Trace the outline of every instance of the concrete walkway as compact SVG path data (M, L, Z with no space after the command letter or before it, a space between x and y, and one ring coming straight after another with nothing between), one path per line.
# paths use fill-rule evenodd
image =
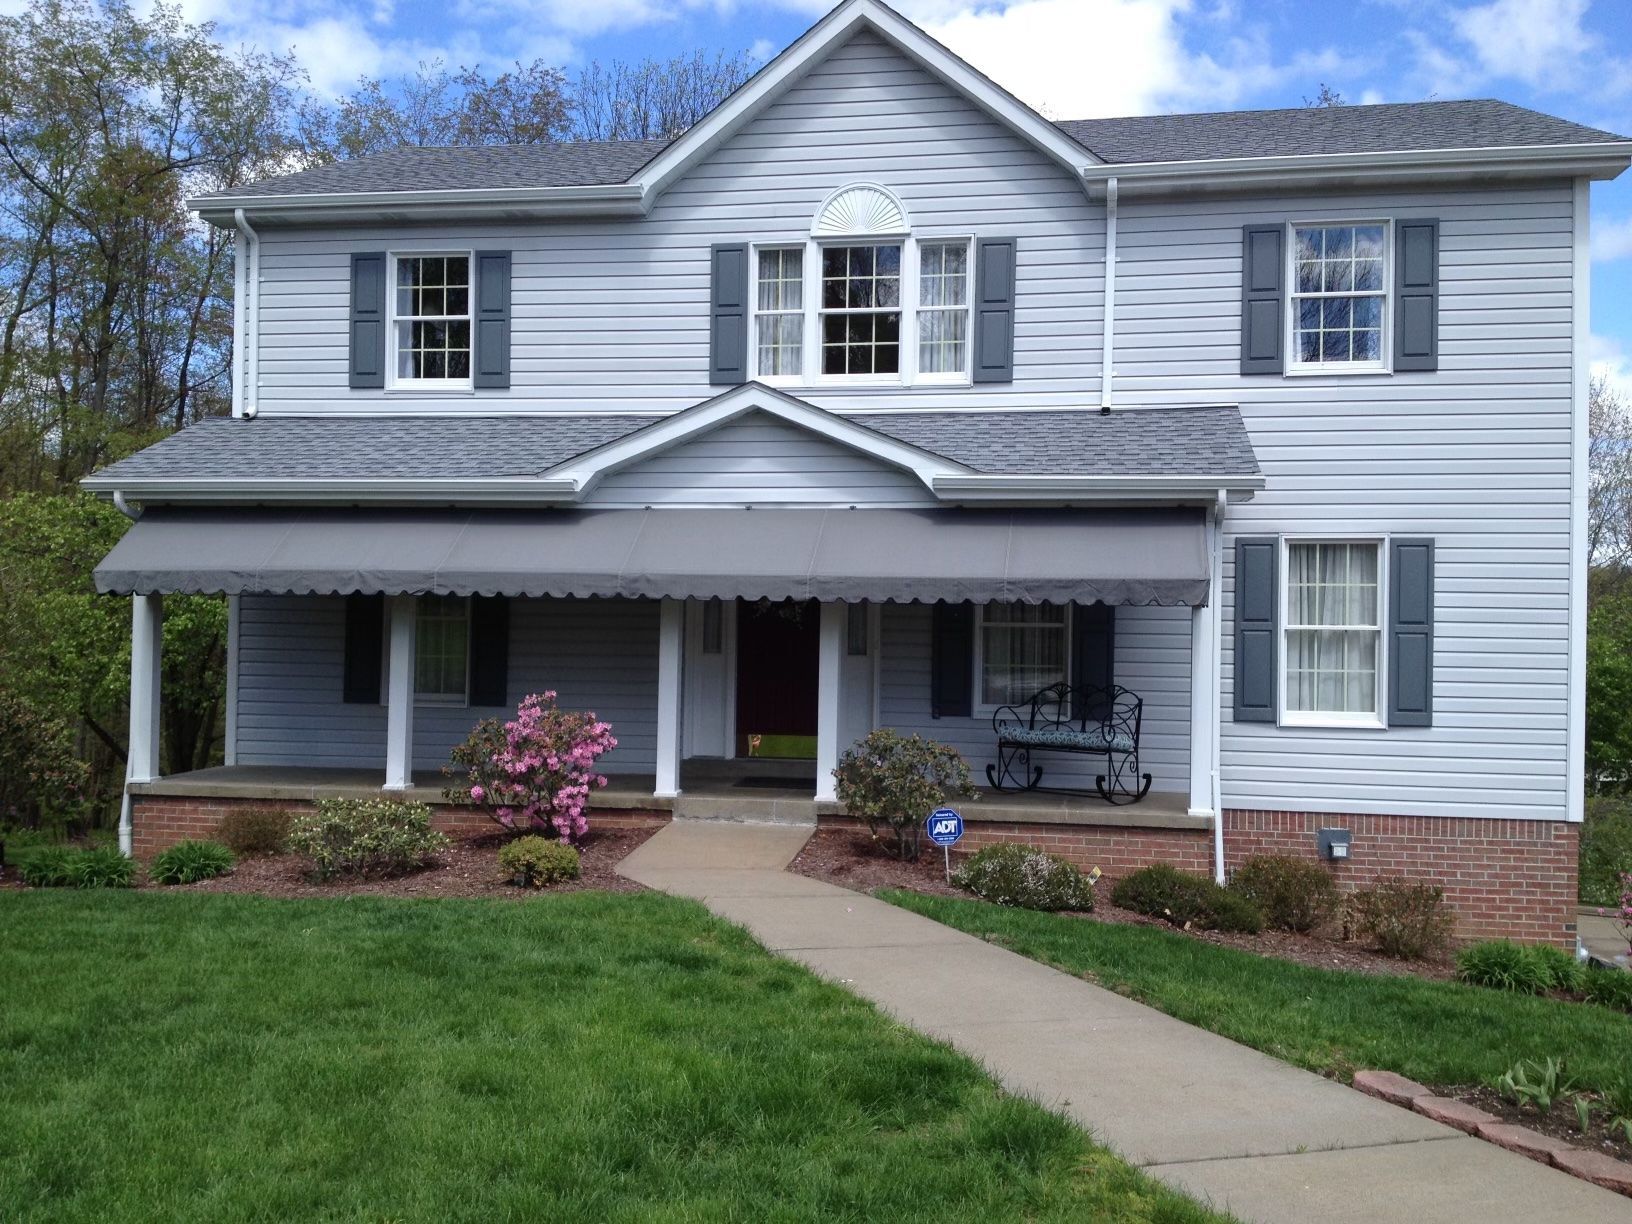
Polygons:
M1106 1144L1158 1177L1247 1221L1281 1224L1506 1224L1632 1224L1631 1201L1254 1051L1077 979L873 898L783 871L809 835L808 828L677 820L625 859L621 873L647 886L700 900L716 913L747 928L768 948L876 1003L882 1010L979 1060L1007 1088L1064 1111Z

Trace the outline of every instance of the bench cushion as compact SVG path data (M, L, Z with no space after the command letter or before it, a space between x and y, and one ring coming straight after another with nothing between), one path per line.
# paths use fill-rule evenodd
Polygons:
M1090 725L1085 731L1069 726L1050 726L1031 728L1020 722L1002 719L997 725L997 733L1000 741L1021 746L1070 751L1132 753L1135 749L1133 738L1124 732L1110 730L1100 725Z

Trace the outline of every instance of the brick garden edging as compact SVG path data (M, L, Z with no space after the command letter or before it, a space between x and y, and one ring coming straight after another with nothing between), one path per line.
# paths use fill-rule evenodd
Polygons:
M1371 1070L1356 1072L1352 1086L1364 1093L1415 1112L1609 1190L1632 1197L1632 1163L1621 1161L1600 1152L1578 1148L1568 1142L1507 1122L1470 1104L1435 1095L1429 1088L1392 1072Z

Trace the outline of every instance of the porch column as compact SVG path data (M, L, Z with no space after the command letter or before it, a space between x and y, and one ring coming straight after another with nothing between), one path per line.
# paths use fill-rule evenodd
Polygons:
M414 685L417 609L417 598L412 595L393 595L387 599L388 631L387 698L387 742L385 790L407 790L412 788L413 757Z
M684 650L684 603L678 599L662 599L660 609L657 689L657 725L654 797L675 799L680 793L680 733L682 710L682 665Z
M833 774L838 762L840 736L841 678L847 621L847 605L842 602L823 602L820 614L817 715L816 782L815 800L819 802L836 800L835 784Z
M126 783L152 781L160 776L160 726L163 605L161 594L133 595L128 745ZM133 842L131 800L127 790L122 802L119 829L119 847L129 857Z
M1189 811L1190 815L1213 816L1213 754L1216 741L1215 728L1219 716L1215 676L1219 663L1215 649L1217 638L1214 624L1217 613L1213 600L1192 610L1190 677L1191 708L1190 721L1190 788Z

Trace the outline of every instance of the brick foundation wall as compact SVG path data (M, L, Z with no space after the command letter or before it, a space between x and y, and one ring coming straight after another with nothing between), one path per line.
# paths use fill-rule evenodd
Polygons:
M176 842L189 839L214 839L219 822L227 812L246 808L291 811L311 810L311 801L237 798L201 798L135 794L132 798L132 831L134 856L144 861ZM492 820L472 807L433 803L433 826L444 833L464 835L497 831ZM668 822L670 815L667 811L642 809L607 809L599 812L592 807L589 812L591 828L644 828Z

